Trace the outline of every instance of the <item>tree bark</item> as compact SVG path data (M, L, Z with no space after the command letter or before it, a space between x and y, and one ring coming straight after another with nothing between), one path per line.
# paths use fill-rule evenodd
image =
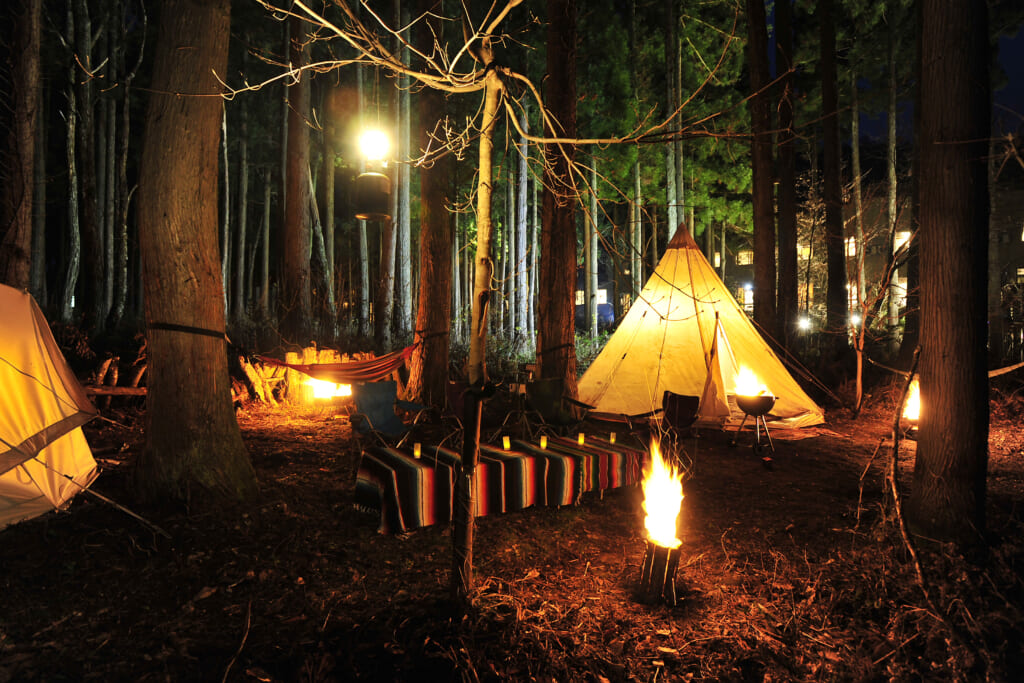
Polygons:
M76 150L79 187L79 215L82 246L82 264L84 277L80 279L78 290L80 296L77 308L84 313L84 324L86 329L94 332L100 330L105 322L103 318L103 285L104 279L103 256L103 244L97 194L97 171L95 165L95 132L93 68L92 53L92 32L88 6L85 0L74 0L76 58L79 65L75 76L76 80L78 122L76 128Z
M301 71L294 83L288 87L288 119L284 238L281 303L281 331L286 343L293 346L306 346L312 337L312 305L310 256L312 248L309 183L309 130L306 119L310 109L310 74ZM289 20L290 30L290 61L296 67L307 64L308 52L304 48L307 37L302 20L294 17Z
M838 101L835 59L835 32L832 0L821 0L818 6L821 36L820 47L820 66L822 87L823 163L823 178L826 228L827 283L826 304L826 331L828 335L829 361L840 365L849 354L848 329L849 308L847 288L846 261L842 209Z
M491 296L491 282L494 272L492 253L493 135L503 87L498 75L493 69L488 71L479 147L477 196L477 248L476 252L469 359L467 365L469 383L474 390L467 392L463 420L466 432L463 437L462 466L455 493L457 504L453 516L453 559L452 592L456 600L465 603L473 587L473 536L475 523L473 485L479 454L481 408L480 401L484 387L487 382L486 355L488 304Z
M250 499L258 487L233 410L224 336L225 313L218 250L217 158L221 105L219 84L213 73L225 74L230 21L229 0L166 0L162 3L141 161L138 209L148 343L149 379L146 403L146 444L138 462L135 482L142 498L150 500L174 500L201 505L228 499ZM195 327L199 333L165 329L165 324Z
M9 114L5 112L5 127L8 133L0 167L3 181L0 195L0 282L26 291L30 287L33 220L35 142L38 119L40 68L41 0L16 0L2 11L10 23L3 31L9 51L11 101L4 106L12 108Z
M921 330L923 343L920 364L921 405L920 430L911 494L907 502L907 516L915 530L932 538L968 543L980 541L985 528L988 413L986 350L987 333L985 276L987 271L988 185L986 159L991 113L988 61L987 5L969 0L923 0L921 16L921 125L920 132Z
M515 289L517 293L516 303L517 307L516 319L519 327L517 335L517 349L521 352L528 347L532 348L531 326L529 318L529 301L530 297L527 256L529 251L527 244L528 234L528 222L527 218L528 204L529 173L528 164L529 147L526 139L522 136L519 146L516 203L516 254L515 258L516 268L516 278ZM528 131L528 116L524 109L520 112L519 123L523 131Z
M886 189L887 195L886 209L887 229L886 255L888 260L894 257L897 222L897 183L896 148L897 114L896 52L897 28L890 23L888 30L888 87L886 157L887 181ZM890 279L887 298L887 323L889 334L889 351L893 356L898 350L898 333L900 320L898 296L900 292L898 269L893 267Z
M411 179L409 159L411 150L410 139L411 122L409 76L398 75L399 93L398 157L401 161L396 170L396 187L399 210L395 217L397 230L396 239L396 303L397 309L396 332L403 339L407 339L412 332L412 272L410 204L410 183ZM396 0L396 6L400 6L398 26L405 27L409 25L409 13L407 3ZM405 43L398 51L404 63L409 63L409 49Z
M791 348L791 341L797 333L798 303L798 285L796 159L794 121L794 93L792 7L789 2L776 3L776 59L779 81L778 126L779 130L778 153L778 278L777 311L781 328L780 342L787 348Z
M248 211L248 164L248 115L246 102L241 102L241 119L238 142L239 148L238 175L238 200L236 238L234 253L235 268L234 277L233 316L236 322L241 322L245 315L248 302L245 289L245 271Z
M412 354L407 394L412 399L428 405L444 407L448 374L448 353L451 328L452 258L452 229L451 216L448 210L451 169L451 155L443 155L430 167L422 167L420 171L420 289L414 340L419 344ZM420 148L427 149L430 143L429 132L434 128L434 122L444 119L446 113L444 93L434 89L424 89L418 94L419 116L421 127ZM427 10L432 0L421 0L420 9Z
M585 332L592 338L596 337L598 328L597 319L597 246L598 190L597 157L592 155L591 160L590 189L590 202L589 215L585 224L584 256L585 284L584 290L585 300Z
M72 56L69 60L67 90L66 141L65 158L68 166L67 187L67 208L68 226L67 263L61 298L61 320L65 323L73 322L75 311L75 296L81 263L81 236L79 202L77 155L77 131L78 121L76 87L78 67ZM68 41L73 41L75 23L72 3L68 2L66 8L66 33Z
M748 60L752 95L749 101L753 137L751 145L754 265L754 321L774 338L778 338L775 304L776 249L773 199L772 142L768 59L764 0L747 0L748 26Z
M577 388L575 342L576 238L575 211L576 194L572 174L574 149L571 145L549 144L545 146L544 186L542 196L542 221L539 293L541 314L538 335L538 371L543 378L564 378L567 394L575 397ZM547 79L545 98L552 116L561 129L546 131L549 135L572 138L576 133L576 0L548 0Z

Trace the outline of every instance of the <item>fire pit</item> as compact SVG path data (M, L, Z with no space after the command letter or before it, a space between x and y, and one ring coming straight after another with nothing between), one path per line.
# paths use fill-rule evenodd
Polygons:
M645 474L643 482L645 521L648 537L641 573L639 592L640 600L647 603L663 603L674 607L677 603L675 577L681 553L681 541L677 536L677 522L683 497L681 480L682 476L675 467L664 460L657 441L652 441L650 468Z
M767 440L767 449L774 453L774 446L767 425L765 417L773 408L777 400L757 378L751 370L744 366L740 371L736 379L737 390L736 401L737 405L744 413L744 417L734 435L731 445L735 446L739 435L748 417L753 417L755 424L755 442L753 446L755 453L762 453L766 448L761 442L761 428L763 427L765 436ZM766 459L766 465L770 465L770 459Z

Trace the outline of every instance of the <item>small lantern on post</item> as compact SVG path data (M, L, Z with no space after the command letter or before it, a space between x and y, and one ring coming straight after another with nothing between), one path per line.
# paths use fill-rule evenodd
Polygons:
M355 184L355 217L360 220L390 220L390 199L391 185L389 177L384 172L386 168L386 158L390 144L386 134L378 130L367 130L360 137L360 149L366 161L366 171L357 176Z

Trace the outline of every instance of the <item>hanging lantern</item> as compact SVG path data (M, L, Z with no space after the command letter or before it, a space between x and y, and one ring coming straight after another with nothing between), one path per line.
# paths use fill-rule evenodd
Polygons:
M367 171L357 176L355 187L355 217L360 220L383 220L390 219L390 178L383 173Z
M390 198L391 186L389 177L383 172L390 141L385 134L376 130L367 130L360 138L360 147L367 163L367 171L362 173L355 180L355 217L360 220L390 220Z

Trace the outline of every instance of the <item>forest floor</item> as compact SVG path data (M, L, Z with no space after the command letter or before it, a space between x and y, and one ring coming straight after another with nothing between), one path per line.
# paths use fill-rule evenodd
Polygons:
M378 535L376 519L352 508L359 445L337 408L242 407L237 416L261 485L261 497L251 505L206 512L149 509L132 502L129 472L143 439L141 407L108 408L85 429L104 471L93 488L125 504L169 533L169 540L92 496L79 495L68 511L9 527L0 537L0 681L603 681L1017 680L1024 662L1024 583L1024 433L1016 416L993 414L988 485L989 551L982 557L963 558L948 546L918 541L920 577L886 497L886 471L892 458L891 399L878 401L855 421L840 409L795 441L775 429L774 467L769 471L751 449L752 433L730 448L731 434L704 430L686 445L692 465L685 487L678 605L644 604L636 596L644 549L641 496L637 486L585 496L581 505L559 509L543 508L476 519L474 606L463 616L448 601L452 558L450 527L430 527L399 536ZM901 490L908 494L916 444L905 442L898 456Z

